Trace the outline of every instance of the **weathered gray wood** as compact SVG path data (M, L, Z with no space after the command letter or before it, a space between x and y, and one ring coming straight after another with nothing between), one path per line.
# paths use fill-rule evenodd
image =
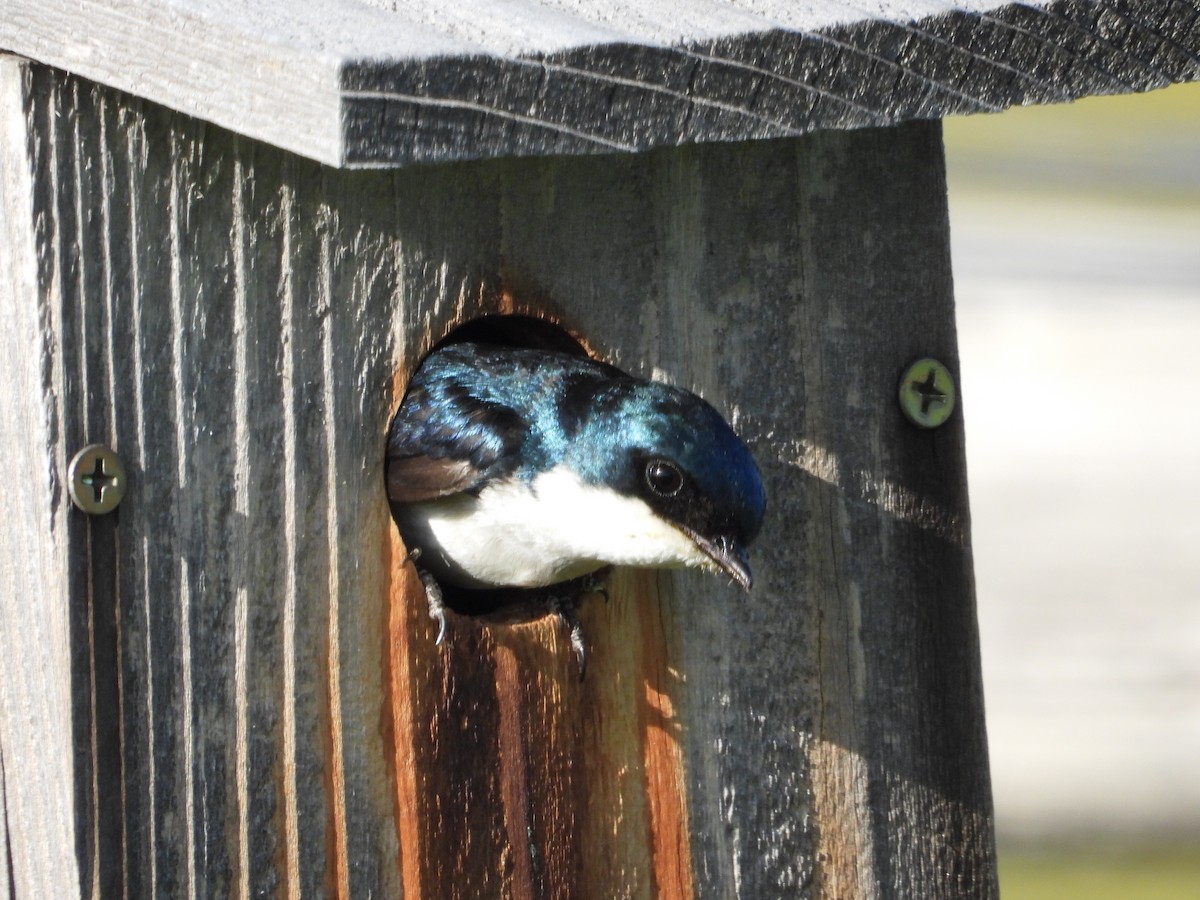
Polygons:
M13 528L0 539L4 645L0 731L17 896L709 896L994 897L995 881L968 537L961 417L931 433L907 426L893 400L898 375L910 358L931 353L956 366L939 132L935 124L604 158L494 161L397 172L338 172L58 72L5 63L4 118L4 333L20 388L0 398L7 465L38 476L15 483ZM771 501L750 598L705 575L617 573L608 602L589 600L582 609L591 647L588 678L579 684L561 630L551 621L500 627L453 616L446 646L436 649L421 595L385 507L382 439L410 368L447 329L481 314L515 312L558 320L607 360L696 388L732 416L762 462ZM69 452L92 439L113 444L131 472L131 491L113 518L90 520L67 506L59 482Z
M36 162L31 156L25 107L27 69L11 58L0 58L0 344L6 364L6 385L0 392L0 449L6 472L3 489L5 524L0 531L0 760L3 764L6 859L0 870L14 881L17 897L76 897L88 875L75 865L77 842L88 829L71 815L80 788L72 729L74 674L77 670L66 600L70 549L65 492L61 478L66 463L60 431L69 412L57 404L67 378L60 353L45 338L60 327L56 305L45 293L45 234L39 233L35 210L45 205L50 195L30 177Z
M0 7L0 46L333 165L378 166L499 156L606 153L698 142L783 137L819 129L861 127L1158 87L1200 76L1200 11L1195 0L1065 0L1007 3L996 0L889 0L867 9L842 2L656 0L652 3L599 0L403 0L365 4L351 0L291 0L274 4L202 0L97 0L83 7L69 0L4 0Z
M956 897L992 895L991 828L974 616L961 419L932 433L915 430L897 414L891 392L905 361L929 353L957 368L939 133L935 127L871 130L768 145L744 161L717 149L665 154L649 164L546 162L507 199L506 263L551 297L578 297L570 319L586 335L601 335L618 364L665 369L731 412L766 466L770 502L766 532L755 553L756 588L745 602L697 576L669 578L659 624L667 648L648 693L665 697L667 727L679 728L695 886L699 896Z

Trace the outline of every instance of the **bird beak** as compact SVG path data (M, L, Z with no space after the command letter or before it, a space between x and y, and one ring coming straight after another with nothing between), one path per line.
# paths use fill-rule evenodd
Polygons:
M744 590L749 592L753 581L747 551L731 538L721 535L712 540L693 533L689 535L697 546L708 556L718 570L726 574Z

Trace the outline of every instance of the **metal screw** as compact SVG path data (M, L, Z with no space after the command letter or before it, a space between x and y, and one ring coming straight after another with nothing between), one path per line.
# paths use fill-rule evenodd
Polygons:
M85 447L76 454L68 466L68 489L73 503L84 512L94 515L106 514L114 510L123 498L126 485L126 474L121 461L113 451L104 445L93 444Z
M909 365L900 379L898 394L900 406L905 416L914 424L923 428L935 428L946 422L954 410L956 403L956 391L954 381L948 369L936 359L922 358Z

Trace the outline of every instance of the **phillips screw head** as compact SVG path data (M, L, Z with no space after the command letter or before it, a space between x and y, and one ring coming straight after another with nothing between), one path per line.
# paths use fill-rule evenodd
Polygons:
M76 454L68 466L68 490L73 503L84 512L93 515L101 515L113 511L123 498L126 487L126 473L118 456L108 447L97 443L85 447Z

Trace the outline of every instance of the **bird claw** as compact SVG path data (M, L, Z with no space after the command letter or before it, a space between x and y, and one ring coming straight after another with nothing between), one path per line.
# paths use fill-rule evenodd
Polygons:
M438 630L434 645L441 646L446 633L446 618L443 594L440 586L432 574L419 565L414 565L425 589L430 618L437 622ZM414 547L408 551L404 562L416 564L422 554L421 547Z
M432 574L418 567L418 573L425 588L429 615L438 625L438 630L434 645L441 646L446 633L446 618L443 594L440 586ZM415 552L419 555L419 549Z
M580 681L584 678L586 666L586 648L582 627L578 613L578 598L557 596L553 600L553 610L567 627L569 632L569 641L576 660Z

